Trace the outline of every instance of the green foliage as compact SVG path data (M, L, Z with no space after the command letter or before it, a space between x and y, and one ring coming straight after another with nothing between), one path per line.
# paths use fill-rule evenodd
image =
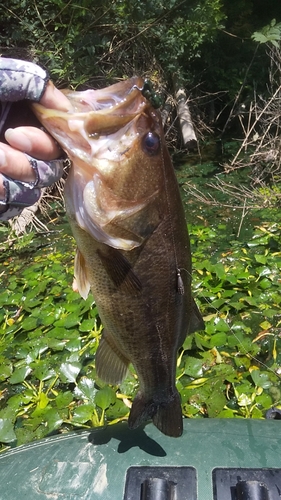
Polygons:
M79 0L78 2L61 0L41 0L30 2L12 0L7 8L4 4L0 8L0 24L3 35L2 44L5 55L10 55L12 49L26 48L31 56L46 66L57 83L61 82L70 84L75 87L87 81L93 81L93 77L102 78L108 81L117 76L130 75L135 72L160 71L169 73L180 70L187 59L199 57L201 44L206 41L211 43L224 18L221 0L199 0L190 3L179 0L158 1L131 0L101 1Z
M257 31L253 33L252 38L255 41L259 43L270 43L274 45L274 46L278 48L279 47L279 43L281 39L281 22L277 23L275 18L273 19L270 24L264 27L263 27L261 31Z
M95 355L102 328L92 296L85 301L71 290L74 246L73 240L64 232L56 231L42 237L33 235L32 239L4 252L1 258L1 285L5 292L0 297L0 440L3 447L18 445L58 432L66 432L77 427L88 428L115 422L128 417L129 407L137 391L138 383L133 370L120 387L108 386L97 379L95 372ZM280 328L280 292L281 244L279 223L259 223L244 243L232 235L230 240L226 224L222 222L211 227L207 225L191 225L190 231L193 254L193 289L206 323L205 331L188 336L178 359L177 386L181 396L184 416L192 418L208 417L249 418L263 418L266 410L273 406L281 406L280 375L281 351Z
M1 257L3 270L1 278L5 293L0 296L1 320L0 357L1 362L0 381L1 416L0 435L2 443L10 443L16 440L18 444L42 437L59 429L67 429L79 425L100 425L104 423L106 404L113 404L112 390L108 388L101 388L99 397L99 386L94 384L95 373L92 361L96 349L101 328L92 297L85 301L81 300L80 296L71 290L74 245L70 236L51 233L44 241L45 246L43 251L37 236L33 235L33 247L34 253L31 258L26 252L28 247L22 244L14 254L18 254L18 260L11 259L9 250ZM37 252L35 246L37 242L38 248ZM97 392L97 402L94 396Z
M261 31L259 27L268 23L271 19L280 15L278 3L267 5L249 0L194 0L189 2L180 0L153 1L137 0L92 0L35 0L31 2L24 0L10 0L9 5L0 4L1 53L5 56L31 59L46 67L57 86L94 87L112 83L117 79L138 74L149 77L163 87L167 93L174 94L173 80L180 80L189 91L193 88L193 98L200 95L200 109L206 101L210 107L210 93L214 95L211 99L216 105L215 114L225 120L225 114L219 113L234 100L242 85L241 102L246 103L252 99L253 92L264 94L268 77L268 61L262 43L255 58L257 36L260 42L271 41L275 46L280 38L279 23L269 25ZM201 96L207 93L206 100Z
M194 252L193 261L194 270L193 281L199 303L206 320L206 328L204 332L198 332L187 338L181 358L185 363L180 365L178 379L185 415L191 417L203 415L233 418L242 417L262 418L266 409L281 403L280 380L280 324L279 314L281 301L280 286L281 253L280 224L263 224L256 227L250 240L245 244L235 240L229 241L229 248L221 253L217 251L217 240L226 230L226 225L221 224L217 229L195 226L190 227L192 244L200 246L200 251ZM210 254L214 256L206 258Z

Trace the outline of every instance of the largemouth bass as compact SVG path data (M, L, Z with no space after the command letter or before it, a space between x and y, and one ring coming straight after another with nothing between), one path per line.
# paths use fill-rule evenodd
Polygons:
M133 402L128 421L129 427L133 429L149 419L166 435L177 437L182 434L182 417L180 397L175 385L177 353L187 334L203 327L203 321L191 294L191 259L189 237L178 186L173 167L164 139L160 114L142 94L143 81L136 77L101 90L66 93L72 105L72 111L63 112L47 109L38 104L32 105L36 116L67 153L72 163L65 189L65 203L68 216L78 248L75 260L75 277L80 294L86 298L91 287L104 328L96 356L96 373L104 382L119 385L126 375L129 364L133 364L139 380L139 390Z

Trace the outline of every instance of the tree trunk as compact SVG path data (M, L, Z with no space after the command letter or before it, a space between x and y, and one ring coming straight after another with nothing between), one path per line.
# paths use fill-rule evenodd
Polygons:
M188 104L188 100L184 88L174 79L175 97L177 105L177 112L179 120L183 143L184 148L189 149L193 149L197 147L197 139L194 128Z

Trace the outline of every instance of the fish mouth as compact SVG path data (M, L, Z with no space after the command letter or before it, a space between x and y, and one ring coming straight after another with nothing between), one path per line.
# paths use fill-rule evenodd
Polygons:
M121 81L106 88L94 90L88 90L80 92L73 92L69 90L63 91L72 103L75 112L89 112L94 111L100 114L108 115L112 113L121 116L124 114L135 114L140 112L140 108L144 106L147 101L146 100L141 93L144 83L142 78L138 77L133 77L127 80Z
M65 188L66 208L72 219L76 220L78 226L89 233L96 240L118 249L129 250L138 246L142 243L144 237L134 230L134 220L142 217L142 210L156 198L159 188L158 181L143 185L140 165L144 162L144 168L150 173L151 157L157 162L159 152L161 148L161 117L142 93L144 84L142 78L134 77L103 89L79 92L64 91L72 108L68 111L62 111L46 108L40 104L32 104L34 112L41 123L58 142L72 161L72 165Z
M67 112L61 111L54 109L48 109L41 105L36 103L32 104L33 111L41 122L53 133L54 123L54 119L67 123L70 131L77 131L81 132L81 123L88 138L98 139L100 135L107 136L112 134L129 123L137 116L144 112L149 103L142 94L143 82L142 78L138 77L134 77L128 80L119 82L103 89L81 91L81 92L65 90L62 91L67 97L73 107ZM48 128L48 121L50 124Z

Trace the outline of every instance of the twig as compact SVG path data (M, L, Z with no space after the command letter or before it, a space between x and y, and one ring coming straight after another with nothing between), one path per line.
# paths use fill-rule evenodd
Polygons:
M243 210L242 211L241 218L239 226L237 233L237 238L239 238L243 222L244 219L247 214L246 207L246 197L244 200Z
M265 106L258 115L255 120L253 124L250 128L247 134L234 158L231 163L232 166L237 160L237 159L241 153L242 150L244 149L248 142L249 138L250 135L263 115L264 115L266 111L272 103L276 97L277 95L281 90L281 85L279 85L279 86Z

